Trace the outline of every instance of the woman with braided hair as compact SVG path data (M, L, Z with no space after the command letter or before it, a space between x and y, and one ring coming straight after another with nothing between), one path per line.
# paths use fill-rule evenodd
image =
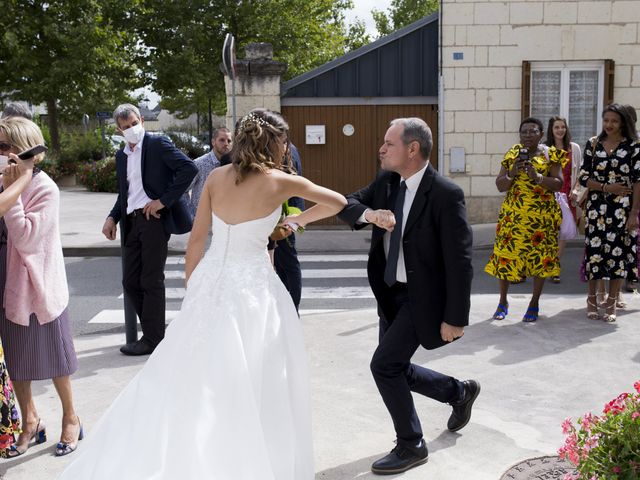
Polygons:
M295 195L312 201L317 205L282 222L292 229L338 213L347 203L342 195L280 170L286 147L288 126L281 116L262 108L249 113L241 121L231 154L233 163L213 170L205 183L188 246L185 267L187 290L181 311L172 322L164 338L141 371L122 392L90 433L80 456L59 478L91 480L191 479L276 480L312 480L314 475L307 365L300 323L292 300L270 263L265 240L279 221L283 201ZM213 230L210 248L204 253L209 229Z

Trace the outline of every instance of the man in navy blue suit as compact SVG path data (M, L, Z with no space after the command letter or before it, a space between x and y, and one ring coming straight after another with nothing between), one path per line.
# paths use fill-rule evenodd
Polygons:
M165 329L165 296L164 273L170 235L186 233L191 230L192 220L188 205L183 196L197 172L195 164L165 137L145 134L144 123L138 108L130 104L121 104L114 110L114 119L119 130L126 139L125 147L116 153L116 166L118 186L118 197L104 224L102 232L108 240L115 240L119 221L124 241L123 284L125 293L132 302L141 324L143 335L137 342L124 345L120 350L125 355L149 355L164 337Z
M295 245L295 234L290 234L286 239L275 241L274 260L274 265L278 275L290 294L297 311L301 300L302 279L301 276L301 267L299 262ZM287 148L289 148L291 167L297 175L301 175L302 169L300 155L296 147L290 142ZM304 200L298 197L293 197L287 201L289 206L298 208L304 211Z

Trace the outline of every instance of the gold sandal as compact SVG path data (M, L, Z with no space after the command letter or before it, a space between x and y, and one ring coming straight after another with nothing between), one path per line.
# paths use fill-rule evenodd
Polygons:
M625 302L623 297L621 293L619 293L616 302L616 308L618 308L623 309L627 307L627 303Z
M591 320L595 320L600 319L600 316L598 310L598 304L593 300L597 298L595 294L593 295L588 295L587 298L587 318ZM589 309L592 308L591 312ZM592 310L595 309L595 311Z
M616 297L609 296L608 301L606 308L606 312L603 317L604 323L613 323L617 320L616 309L618 299L616 295ZM613 311L612 313L610 312L611 308Z
M605 308L607 304L608 300L608 294L605 292L598 292L595 296L596 298L596 302L599 308Z

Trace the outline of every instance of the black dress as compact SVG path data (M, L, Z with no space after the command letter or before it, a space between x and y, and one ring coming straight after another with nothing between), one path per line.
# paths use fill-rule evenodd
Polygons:
M632 195L617 195L597 190L591 190L588 195L585 210L586 225L585 230L585 271L587 280L606 279L619 279L638 280L638 269L636 261L637 231L629 232L626 227L632 204ZM640 143L624 139L612 153L608 154L602 144L598 141L593 149L591 139L587 144L584 151L584 158L580 173L580 183L585 187L588 178L604 184L625 183L631 187L640 180Z

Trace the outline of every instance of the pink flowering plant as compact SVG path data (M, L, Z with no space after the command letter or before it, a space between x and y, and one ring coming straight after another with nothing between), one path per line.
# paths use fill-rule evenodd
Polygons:
M575 426L569 417L562 424L563 432L566 436L565 443L558 451L560 458L566 459L576 466L576 473L565 474L564 480L636 480L640 478L640 380L634 384L635 393L622 393L605 405L602 415L598 416L587 413L577 420Z

